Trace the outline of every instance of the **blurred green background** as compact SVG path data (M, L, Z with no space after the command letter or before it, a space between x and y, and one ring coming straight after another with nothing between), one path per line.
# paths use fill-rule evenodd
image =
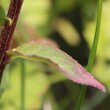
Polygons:
M93 40L95 29L97 9L97 0L32 0L24 0L24 2L18 22L14 36L12 48L17 46L25 42L32 40L36 40L45 38L46 39L50 39L56 42L62 50L66 52L74 58L81 64L84 66L86 66L88 59L89 54ZM23 60L25 63L25 110L74 110L80 91L81 86L72 82L68 80L58 71L54 68L44 63L39 62L35 62ZM85 101L80 110L110 110L109 103L110 105L110 94L109 96L110 88L110 10L110 0L104 0L103 3L102 20L101 25L100 38L98 47L97 54L92 73L93 75L107 87L107 93L102 93L92 87L88 87L86 96ZM12 59L5 69L4 74L4 78L3 91L0 102L0 110L20 110L21 100L21 65L22 59L15 59L17 60ZM9 4L9 0L1 0L0 2L4 7L7 13Z

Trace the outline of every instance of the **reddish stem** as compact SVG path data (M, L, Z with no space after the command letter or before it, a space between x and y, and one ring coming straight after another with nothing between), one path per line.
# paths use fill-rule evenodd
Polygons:
M1 80L1 79L3 72L4 69L7 61L8 60L8 56L6 55L6 51L9 50L10 46L11 46L12 38L16 25L20 11L23 1L24 0L11 0L7 16L12 20L12 24L10 25L6 23L4 26L4 27L1 32L0 39L0 82Z

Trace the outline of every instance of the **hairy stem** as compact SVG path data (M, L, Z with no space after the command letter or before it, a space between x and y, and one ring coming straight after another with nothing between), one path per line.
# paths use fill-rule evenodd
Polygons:
M0 39L0 82L2 77L2 76L4 68L8 59L8 56L6 55L6 51L9 50L10 46L11 46L12 38L16 25L20 11L23 1L24 0L11 0L10 3L10 4L7 16L8 17L12 20L12 24L10 25L7 23L5 24L1 32Z
M89 58L87 66L87 71L90 72L91 72L93 65L96 54L99 37L100 29L101 18L102 8L102 0L98 0L98 4L97 19L96 28L93 42L92 47ZM88 86L82 86L81 91L78 102L76 108L76 110L80 110L80 108L84 100L85 95L87 87Z

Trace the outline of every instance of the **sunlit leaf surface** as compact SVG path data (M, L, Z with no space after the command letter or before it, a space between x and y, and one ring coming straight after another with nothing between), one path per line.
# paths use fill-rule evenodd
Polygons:
M105 91L105 87L99 82L90 74L75 60L71 57L56 47L51 45L50 43L36 42L30 42L32 43L25 44L18 47L12 50L8 51L8 54L11 55L18 57L30 59L35 60L39 60L52 64L63 73L66 77L74 82L81 84L92 86L97 88L104 92Z
M68 21L68 20L61 18L58 19L57 18L55 22L54 20L54 27L57 32L62 36L60 37L63 37L68 44L72 46L75 46L79 44L80 42L80 36L76 29L71 23L71 22Z

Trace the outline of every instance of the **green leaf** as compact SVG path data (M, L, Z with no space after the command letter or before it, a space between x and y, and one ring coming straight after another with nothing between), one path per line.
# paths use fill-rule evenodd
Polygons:
M3 26L6 20L5 17L6 17L5 12L5 11L1 5L0 6L0 26Z
M1 99L2 95L7 87L8 83L9 75L9 65L7 65L4 72L3 73L3 74L0 86L0 97Z
M49 42L30 42L32 43L25 44L18 47L7 52L10 55L17 57L29 59L37 61L39 60L42 61L52 64L63 73L66 77L74 82L81 84L92 86L97 88L104 92L105 91L105 87L98 81L89 73L75 60L67 54L56 47L51 45L51 43Z

